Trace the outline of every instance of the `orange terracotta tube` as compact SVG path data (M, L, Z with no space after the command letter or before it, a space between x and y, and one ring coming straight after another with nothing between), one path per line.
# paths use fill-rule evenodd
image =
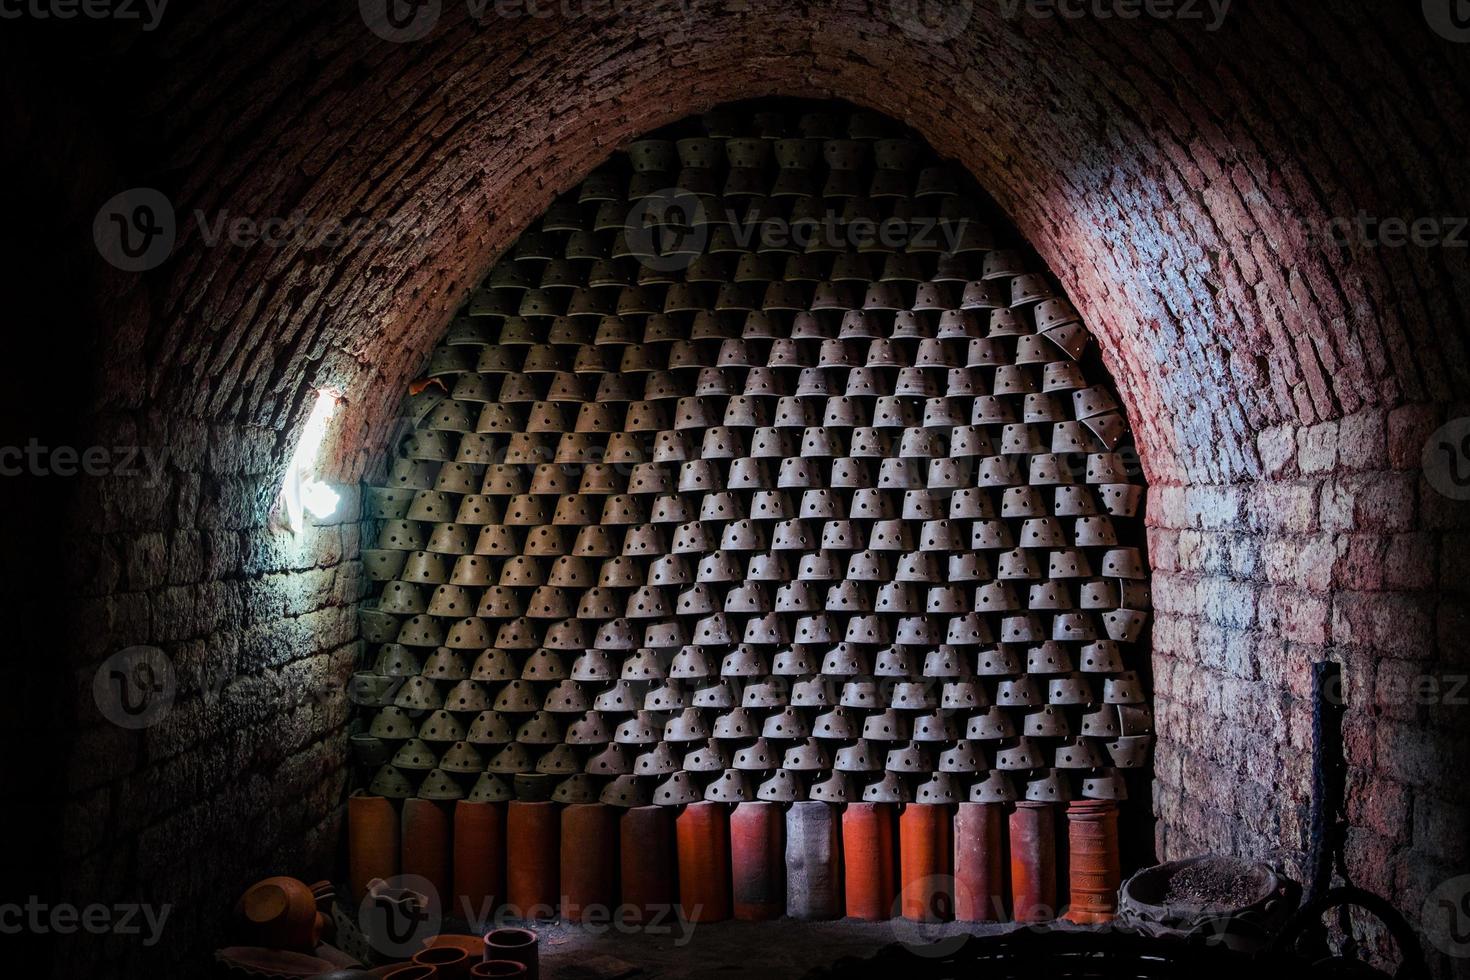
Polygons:
M406 876L413 875L423 878L435 892L430 898L437 901L441 909L451 898L451 816L448 807L438 801L411 798L404 801L402 819L401 873Z
M952 818L948 806L933 804L907 804L900 817L900 858L901 908L903 917L920 921L944 921L953 915Z
M955 817L954 832L955 918L960 921L973 922L1005 921L1007 917L1006 904L1009 894L1006 878L1006 816L1002 804L965 802L959 804Z
M842 818L842 841L845 887L845 908L847 916L867 920L888 920L894 913L898 894L896 853L897 814L895 805L890 803L860 803L848 803Z
M1018 922L1044 922L1054 920L1057 910L1056 824L1054 804L1030 801L1018 801L1010 819L1010 854L1012 906L1014 919Z
M731 889L729 812L725 804L705 801L688 804L676 819L676 830L679 882L679 897L684 917L689 921L699 923L722 921L730 918L732 909Z
M360 902L366 895L368 882L376 878L388 879L399 874L400 838L400 819L390 800L357 792L350 796L348 802L349 884L354 902Z
M643 922L661 919L672 909L677 899L676 873L675 812L670 807L644 806L627 809L620 821L621 906L618 913L624 921Z
M456 803L454 818L453 849L454 908L445 913L464 918L479 927L492 919L499 903L505 899L506 843L506 803L474 803L462 800Z
M735 806L730 817L731 867L734 919L752 921L780 918L785 907L784 811L779 802L742 802Z
M1070 902L1065 918L1077 924L1097 924L1111 921L1116 916L1118 891L1121 883L1121 867L1117 826L1118 812L1116 802L1101 800L1084 800L1071 803L1067 807Z
M509 914L522 918L555 918L558 903L560 840L560 805L552 802L527 802L516 800L507 805L507 901Z
M561 815L560 873L562 908L562 917L568 921L579 922L589 919L609 923L618 898L617 877L619 865L619 830L618 813L614 808L601 803L567 805Z

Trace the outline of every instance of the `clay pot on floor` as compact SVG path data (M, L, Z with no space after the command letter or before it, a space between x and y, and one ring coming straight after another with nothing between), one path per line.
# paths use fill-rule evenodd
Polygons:
M438 980L439 973L434 967L410 962L397 966L382 975L385 980Z
M357 791L350 796L348 802L349 884L354 902L359 902L366 896L368 883L376 878L387 879L397 875L399 866L399 818L391 802L384 797L374 796Z
M1121 875L1117 822L1118 810L1116 802L1103 800L1083 800L1070 803L1067 808L1070 903L1065 919L1078 924L1097 924L1111 921L1116 915Z
M450 914L468 919L472 924L484 923L492 918L498 905L505 898L506 846L506 803L475 803L462 800L455 803L453 841L453 885L454 907Z
M411 798L403 802L401 842L401 873L406 876L415 875L425 879L437 892L436 898L441 904L450 893L451 831L451 817L449 807L437 801Z
M736 804L730 816L731 868L734 919L752 921L779 918L785 909L785 814L780 803L759 801Z
M661 917L672 907L677 897L676 873L675 812L671 807L640 806L627 809L620 820L621 898L620 913L626 921L643 922Z
M434 967L436 980L467 980L473 962L470 956L462 949L452 946L435 946L421 950L412 957L413 964Z
M485 960L472 966L470 975L477 980L484 980L484 978L498 978L498 980L511 980L511 978L523 978L527 976L526 970L523 964L514 961L504 960Z
M536 980L539 976L539 941L536 933L528 929L510 928L500 928L488 932L484 938L484 961L510 961L518 963L524 967L527 980Z
M606 921L618 899L617 878L619 860L618 810L603 803L568 804L561 813L560 874L560 895L563 901L562 917L568 921L581 922L589 911Z
M560 805L549 802L526 802L518 800L509 803L507 810L507 901L511 914L519 918L550 918L556 915L559 885L560 829Z
M1007 917L1006 901L1009 897L1006 879L1006 816L1003 804L963 802L958 805L954 827L955 918L960 921L973 922L1005 921Z
M247 888L237 903L235 912L239 931L245 940L256 946L309 953L315 949L319 938L319 924L314 895L309 886L296 879L282 876L264 879Z
M900 817L900 904L902 917L920 921L945 921L953 916L952 835L952 819L949 806L936 804L906 804Z
M688 804L676 820L676 832L679 882L679 900L686 920L699 923L717 922L731 918L731 903L729 813L727 804L705 801Z
M1046 922L1055 918L1057 901L1057 876L1055 804L1032 801L1018 801L1011 815L1009 838L1013 919L1018 922Z
M895 804L856 802L847 805L842 818L842 846L845 877L845 910L848 917L868 920L887 920L893 915L898 894L896 853L897 809Z
M839 918L843 914L842 881L839 818L836 808L821 802L793 802L786 814L786 849L787 897L786 910L789 917L801 920L823 920Z

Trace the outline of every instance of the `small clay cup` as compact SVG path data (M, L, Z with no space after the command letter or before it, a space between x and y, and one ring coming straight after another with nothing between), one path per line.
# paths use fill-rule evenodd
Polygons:
M531 930L516 928L499 928L485 934L485 960L508 960L522 964L525 968L525 980L536 980L539 976L539 951L537 934Z
M413 963L423 966L429 966L435 969L435 977L444 980L466 980L470 975L470 970L473 963L470 956L464 949L448 945L429 947L419 951L412 958Z

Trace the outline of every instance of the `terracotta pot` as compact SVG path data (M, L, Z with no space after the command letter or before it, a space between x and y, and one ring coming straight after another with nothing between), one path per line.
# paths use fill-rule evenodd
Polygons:
M474 803L462 800L455 803L453 842L453 871L454 909L450 914L465 918L474 926L490 921L505 894L506 848L506 803Z
M472 966L470 975L478 980L482 978L521 978L526 976L526 970L523 964L514 961L504 960L485 960Z
M675 877L677 865L675 844L674 811L669 807L644 806L627 809L620 821L621 895L620 915L627 921L644 922L663 916L674 904L677 894Z
M930 804L906 804L900 817L900 904L903 917L920 921L943 921L953 916L952 836L952 819L948 805Z
M403 802L401 844L401 874L416 875L426 880L437 892L431 899L442 903L450 893L450 856L451 818L449 809L438 801L410 798Z
M845 875L845 908L847 916L867 920L887 920L893 915L898 893L896 852L897 812L894 804L856 802L847 805L842 817L842 846Z
M246 890L237 902L236 915L241 935L255 946L309 953L315 950L319 937L319 924L314 895L306 884L294 878L281 876L263 879Z
M734 919L755 921L779 918L785 909L785 815L779 803L759 801L738 803L733 809L730 819L732 905Z
M349 884L354 902L361 902L367 893L368 882L376 878L387 879L397 876L399 868L399 819L390 800L383 797L368 795L358 791L350 796L348 802L349 868Z
M842 880L839 818L836 808L824 802L803 801L792 803L786 814L787 915L798 920L822 920L839 918L843 913Z
M412 957L412 963L433 967L436 971L436 976L448 980L464 980L469 977L473 960L464 950L451 946L436 946L421 950Z
M560 837L560 805L549 802L533 802L511 801L507 808L507 900L511 913L518 918L550 918L555 916L558 902Z
M484 961L513 961L523 966L527 980L536 980L539 976L539 941L536 933L528 929L510 928L500 928L488 932L484 938Z
M1010 819L1010 842L1011 892L1014 921L1020 922L1045 922L1055 918L1057 902L1056 831L1054 804L1031 801L1018 801Z
M445 947L457 948L466 952L472 962L478 960L483 955L484 943L482 935L455 934L441 934L425 940L424 945L425 949Z
M560 874L563 919L574 922L583 921L588 911L606 923L618 899L617 878L619 859L618 810L605 804L568 804L561 813Z
M731 903L729 813L726 804L705 801L688 804L676 820L676 829L680 904L687 921L702 923L722 921L731 917Z
M1077 924L1097 924L1111 921L1116 915L1121 875L1117 822L1119 809L1114 801L1084 800L1070 803L1067 807L1070 902L1065 918Z
M962 802L958 806L954 827L955 918L960 921L975 922L1005 921L1007 917L1006 847L1005 812L1002 804Z
M410 962L397 966L382 975L385 980L437 980L440 975L434 967Z

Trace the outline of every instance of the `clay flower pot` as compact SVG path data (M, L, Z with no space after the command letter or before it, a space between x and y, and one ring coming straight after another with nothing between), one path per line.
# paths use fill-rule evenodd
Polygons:
M563 918L578 923L589 909L594 909L605 915L618 903L617 884L619 837L618 810L603 803L568 804L561 813L560 874Z
M450 812L447 806L433 800L410 798L403 802L401 842L401 870L403 875L417 875L428 881L436 891L439 902L450 893L450 846L451 824Z
M316 900L309 886L296 879L282 876L265 879L249 887L236 904L236 914L241 933L255 945L269 948L309 952L315 949L319 936Z
M842 844L845 878L845 910L849 917L868 920L887 920L892 916L897 900L897 807L890 803L853 802L847 805L842 818Z
M505 896L506 848L506 805L502 803L479 803L462 800L455 804L452 850L453 862L454 915L465 917L474 925L488 920ZM480 941L477 937L470 937L477 947Z
M730 848L729 811L727 804L705 801L688 804L676 820L679 887L679 900L688 921L701 923L723 921L731 916Z
M527 980L536 980L539 976L539 951L537 934L531 930L515 928L503 928L490 931L484 938L484 961L511 961L523 965Z
M1005 903L1007 898L1005 814L1002 803L959 803L954 826L955 918L960 921L973 922L1005 921L1006 917Z
M1011 891L1014 920L1018 922L1049 922L1055 917L1057 901L1057 874L1055 804L1032 801L1018 801L1010 819L1010 845Z
M480 980L484 978L521 978L526 977L527 973L524 965L518 962L507 960L485 960L472 966L470 976Z
M676 867L674 813L673 808L658 806L640 806L627 809L620 822L621 894L621 913L628 921L641 922L659 917L674 904L676 897L675 873Z
M412 957L412 962L419 965L433 967L436 971L435 976L444 980L464 980L469 977L473 959L463 949L447 945L430 947L421 950Z
M509 803L507 810L507 902L513 915L520 918L555 917L558 903L560 836L560 805L550 802L527 802L516 800Z
M390 800L356 791L350 796L348 802L349 882L353 901L360 902L367 894L369 882L375 879L388 879L397 875L399 867L399 819Z
M785 909L784 887L785 883L784 826L785 819L782 806L772 802L745 802L735 805L730 821L733 916L738 920L755 921L779 918Z
M952 845L952 822L949 806L936 804L906 804L900 817L900 855L899 864L901 879L900 904L903 917L919 921L945 921L953 915Z

